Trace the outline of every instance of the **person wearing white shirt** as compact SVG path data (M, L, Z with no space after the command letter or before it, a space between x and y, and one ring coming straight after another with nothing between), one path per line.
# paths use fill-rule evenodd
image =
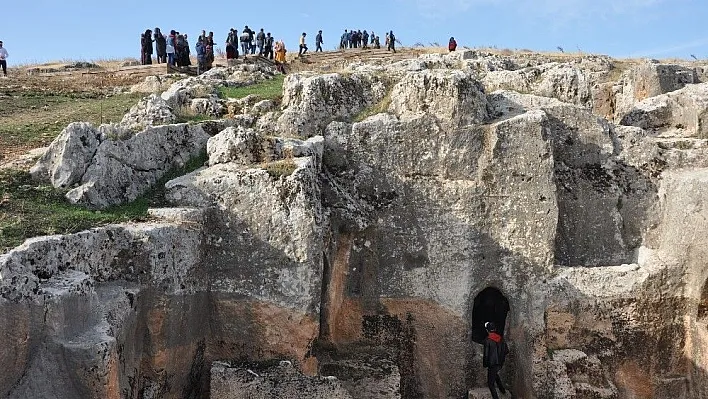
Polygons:
M2 67L4 77L7 77L7 63L6 59L8 58L9 54L5 48L3 47L3 43L4 42L0 41L0 67Z

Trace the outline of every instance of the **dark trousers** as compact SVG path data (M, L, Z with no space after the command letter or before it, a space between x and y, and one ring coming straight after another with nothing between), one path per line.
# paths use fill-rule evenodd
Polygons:
M321 44L323 43L316 43L316 48L315 52L322 52L323 50Z
M266 46L265 48L264 57L268 58L272 60L274 56L273 49L273 47L271 46Z
M308 49L306 45L300 45L299 51L299 55L302 55L306 53Z
M7 61L5 60L0 60L0 67L2 67L4 77L5 76L7 76Z
M395 42L391 41L388 46L388 50L393 52L396 53L395 46Z
M493 399L500 399L496 391L495 384L499 389L502 394L507 393L498 374L500 370L501 366L489 366L488 371L487 382Z

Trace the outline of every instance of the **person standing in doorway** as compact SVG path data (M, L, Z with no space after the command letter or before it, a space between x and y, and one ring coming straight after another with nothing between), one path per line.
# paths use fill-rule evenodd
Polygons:
M319 30L315 40L316 42L316 48L315 52L321 52L323 51L322 46L323 43L322 30Z
M484 325L488 335L484 343L483 362L483 366L487 369L487 382L493 399L500 399L494 386L498 387L503 396L506 391L498 374L502 366L509 351L507 346L502 336L498 334L494 322L486 322Z
M8 51L3 47L3 43L4 42L0 41L0 66L2 69L3 73L3 77L7 78L7 59L9 55Z

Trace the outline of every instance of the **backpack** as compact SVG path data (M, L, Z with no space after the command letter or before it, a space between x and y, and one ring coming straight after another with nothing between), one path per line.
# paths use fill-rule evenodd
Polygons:
M250 42L250 37L249 33L245 32L240 36L240 41L243 42Z

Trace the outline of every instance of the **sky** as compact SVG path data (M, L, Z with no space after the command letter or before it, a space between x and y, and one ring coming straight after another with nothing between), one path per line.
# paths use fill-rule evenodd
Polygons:
M36 0L32 1L7 1L2 4L3 21L0 25L0 39L10 54L8 64L23 64L62 60L96 61L140 56L140 33L159 26L163 32L173 29L189 34L192 47L202 29L215 32L218 46L223 49L228 29L234 27L240 31L247 25L255 30L263 28L284 41L289 51L296 51L301 32L308 32L310 50L314 51L314 37L318 29L323 30L325 50L334 49L344 29L374 30L382 39L385 31L392 30L404 46L438 43L444 46L452 35L460 46L556 51L559 46L567 52L605 54L616 57L689 58L693 55L700 59L708 59L708 30L704 29L708 15L708 1L704 0L360 0L352 1L324 0L187 1L181 0L158 1L144 0Z

